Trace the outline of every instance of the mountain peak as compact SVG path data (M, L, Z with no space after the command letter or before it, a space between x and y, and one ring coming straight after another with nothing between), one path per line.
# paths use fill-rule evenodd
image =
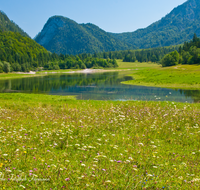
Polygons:
M49 18L43 29L35 39L38 43L45 47L48 51L59 53L67 54L65 53L72 54L87 53L91 53L103 51L112 51L124 49L127 49L131 47L125 43L113 37L108 33L104 31L97 26L91 23L85 24L80 24L68 18L60 16L54 16Z

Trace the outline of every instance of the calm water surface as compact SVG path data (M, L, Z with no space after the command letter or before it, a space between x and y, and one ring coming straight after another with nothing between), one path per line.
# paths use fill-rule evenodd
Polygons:
M34 77L18 79L2 80L0 82L0 93L8 92L33 93L40 93L52 95L76 95L78 99L82 99L86 100L90 99L95 100L142 100L165 101L190 102L200 102L200 91L196 90L175 90L163 88L148 87L140 86L124 85L119 82L130 80L133 78L126 76L128 72L107 72L105 73L98 73L84 74L80 73L68 74L57 74L49 75L38 77Z

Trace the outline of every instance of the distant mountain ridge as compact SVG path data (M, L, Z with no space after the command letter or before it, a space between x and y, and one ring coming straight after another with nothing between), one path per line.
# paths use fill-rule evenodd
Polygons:
M5 31L17 32L21 34L21 35L25 37L29 37L30 38L28 34L22 30L19 26L9 19L7 15L2 11L0 11L0 30Z
M79 24L72 20L68 18L60 16L52 16L47 22L40 33L35 37L35 41L40 44L48 50L52 52L66 54L94 53L96 52L109 51L123 50L128 49L132 49L133 46L119 40L115 38L110 34L106 32L98 27L92 24Z
M132 44L141 49L164 46L175 45L183 43L185 41L190 41L195 32L199 37L200 33L200 0L189 0L181 5L175 8L167 15L160 20L143 29L140 29L134 32L121 33L119 34L110 33L112 36L124 42Z
M51 52L66 54L74 54L102 52L136 49L143 49L181 44L182 43L191 40L195 32L200 37L200 0L189 0L175 8L167 15L158 21L143 29L139 29L134 32L118 33L110 33L103 30L97 26L91 23L85 24L80 24L68 18L61 16L54 16L48 19L41 32L35 37L35 41ZM0 12L0 30L18 32L23 36L30 37L24 31L7 17L5 13Z
M90 53L107 51L111 51L133 49L142 49L174 45L180 44L186 41L191 40L195 32L200 37L200 0L189 0L181 5L175 8L168 14L160 20L143 29L140 29L134 32L120 33L119 34L106 32L97 26L93 24L79 24L67 18L60 16L55 16L50 18L42 30L39 34L35 39L38 43L45 47L48 51L59 53L77 54L82 53Z

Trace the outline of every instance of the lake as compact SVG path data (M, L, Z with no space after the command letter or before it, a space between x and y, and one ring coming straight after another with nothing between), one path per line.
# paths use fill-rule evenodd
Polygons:
M132 78L127 76L128 72L105 72L103 73L89 73L57 74L51 74L43 76L37 77L31 77L18 79L0 80L0 92L3 93L7 92L12 93L36 93L54 95L76 95L76 99L90 100L119 100L123 101L128 100L140 100L165 101L188 102L192 103L200 101L200 90L175 90L164 88L148 87L140 86L136 86L121 84L122 81L132 80Z

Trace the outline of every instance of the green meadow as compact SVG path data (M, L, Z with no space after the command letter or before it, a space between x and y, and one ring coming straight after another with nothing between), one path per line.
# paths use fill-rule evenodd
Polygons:
M123 102L117 101L85 101L81 100L77 101L74 97L55 96L15 93L17 94L0 94L0 141L1 145L0 154L0 189L120 189L199 189L200 181L199 173L200 143L199 135L200 131L200 104L193 104L169 102L154 102L132 101Z
M0 93L0 189L47 189L51 190L70 189L171 189L199 189L200 181L200 136L200 104L195 104L171 102L131 101L109 101L77 100L72 96L55 96L34 94L6 93ZM130 69L135 80L126 82L134 85L157 86L173 88L185 87L192 89L199 88L200 79L199 78L200 66L193 66L185 65L167 68L163 68L156 64L148 63L124 63L118 60L119 69L123 70ZM0 74L8 77L25 76L14 74Z
M135 64L139 65L140 63L131 63L135 66L132 66L139 69L135 71L130 75L134 78L134 80L123 82L123 84L139 85L144 86L151 86L168 88L177 89L189 89L191 90L200 89L200 65L181 65L170 67L162 67L159 65L154 64L156 65L149 64L149 67L147 63L141 63L140 68Z

